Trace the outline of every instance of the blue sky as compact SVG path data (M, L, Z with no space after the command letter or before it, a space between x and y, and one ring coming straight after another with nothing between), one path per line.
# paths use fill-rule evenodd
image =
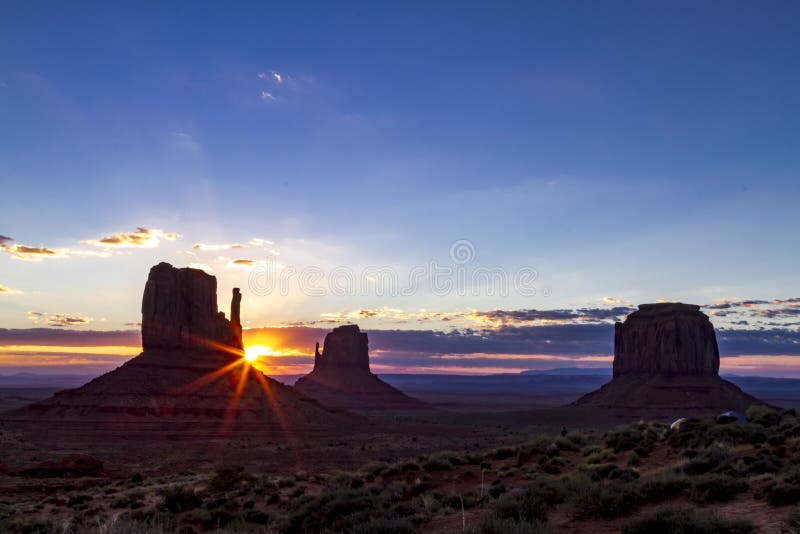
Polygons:
M551 3L327 3L296 5L272 3L112 3L3 2L0 11L0 234L14 239L3 246L25 245L63 251L40 261L21 261L7 247L0 261L0 324L16 329L32 325L36 317L67 315L92 319L68 328L118 329L136 321L147 268L162 259L177 265L206 264L220 280L221 302L234 285L248 287L248 269L227 266L236 258L262 262L270 255L282 268L390 266L402 274L433 259L447 263L451 243L466 238L477 254L469 266L536 267L538 295L435 295L424 289L390 299L374 295L245 295L244 311L252 326L315 322L364 308L455 313L465 310L599 307L663 299L709 304L725 299L786 299L797 293L800 168L800 34L796 31L800 7L795 2ZM182 236L145 241L148 246L104 247L89 241L133 232L139 227ZM394 328L409 324L398 311L363 319L373 328ZM193 244L247 244L255 237L271 242L212 252L191 249ZM447 328L434 317L424 327Z

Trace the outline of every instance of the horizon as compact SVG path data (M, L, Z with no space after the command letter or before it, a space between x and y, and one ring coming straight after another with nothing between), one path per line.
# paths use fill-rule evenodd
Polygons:
M614 325L643 302L676 301L699 304L717 329L723 373L800 377L800 297L797 282L800 181L800 70L793 68L800 39L793 23L800 14L798 4L695 5L685 10L610 2L601 11L559 4L381 6L359 2L337 6L198 6L177 10L164 6L6 4L0 10L0 46L12 52L0 58L0 122L10 126L0 136L0 211L0 375L15 369L100 373L136 355L140 304L148 268L162 261L216 275L219 309L227 314L232 287L243 289L242 316L247 344L264 347L258 365L273 373L311 369L314 342L336 325L355 323L368 333L376 372L483 374L562 366L611 366ZM30 40L45 29L49 38Z

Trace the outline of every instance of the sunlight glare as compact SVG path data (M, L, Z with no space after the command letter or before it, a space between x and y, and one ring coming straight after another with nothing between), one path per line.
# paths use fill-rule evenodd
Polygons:
M253 345L245 348L245 354L244 359L250 362L256 361L260 356L271 355L273 352L271 348L267 346L261 345Z

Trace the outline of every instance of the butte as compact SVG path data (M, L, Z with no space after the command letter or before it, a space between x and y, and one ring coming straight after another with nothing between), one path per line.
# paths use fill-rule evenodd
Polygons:
M752 404L765 404L719 376L720 356L713 325L697 305L678 303L642 304L622 322L615 325L615 344L612 380L596 391L586 394L570 406L577 407L596 407L615 411L622 414L650 417L670 417L690 414L707 415L729 410L744 411Z
M320 354L318 342L315 351L315 359L313 371L299 379L294 386L297 391L318 401L326 407L344 409L358 412L387 411L427 410L432 408L427 404L407 395L383 381L371 372L369 362L368 337L366 333L361 332L357 325L345 325L336 328L327 334L324 340L323 350Z

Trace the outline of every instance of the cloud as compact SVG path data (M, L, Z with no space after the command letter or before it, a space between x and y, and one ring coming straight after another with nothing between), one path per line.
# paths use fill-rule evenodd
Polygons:
M44 259L52 259L65 258L69 257L67 249L53 249L42 246L31 246L18 244L16 245L0 245L0 249L9 254L15 259L25 261L38 262Z
M270 92L261 90L261 99L266 102L273 102L277 101L277 98Z
M587 322L618 321L633 312L636 308L619 306L612 308L589 308L541 310L537 309L505 310L498 309L487 311L479 311L471 312L469 316L489 323L508 324L519 324L535 322Z
M10 295L21 294L24 292L17 290L15 290L1 284L0 285L0 295Z
M256 260L248 259L233 259L228 262L227 267L237 268L250 269L256 266L266 265L265 261Z
M256 238L254 237L247 243L253 246L271 246L275 244L273 241L268 240L260 238Z
M226 244L221 244L215 245L200 243L196 243L192 245L192 249L203 251L218 251L232 249L236 249L247 248L247 245L242 244L238 243Z
M85 317L68 314L55 313L53 314L36 311L27 311L27 317L35 324L39 324L42 322L49 326L61 327L76 326L88 324L94 320L89 317Z
M551 323L586 323L615 322L621 320L636 309L625 305L611 308L590 308L542 310L536 309L505 310L499 309L485 311L469 310L463 311L437 312L421 309L415 312L406 312L399 309L387 307L371 309L359 309L348 312L336 312L322 313L320 322L325 323L344 322L357 319L389 319L397 321L415 321L420 322L439 321L452 323L460 321L464 324L484 328L495 328L506 325L517 325Z
M15 239L12 238L4 235L0 235L0 246L4 246L8 244Z
M81 241L81 244L91 245L101 247L134 248L132 247L153 248L159 246L161 239L168 240L174 240L180 238L181 234L166 232L160 229L151 229L139 227L135 231L127 233L121 233L109 235L101 238Z
M272 70L268 74L265 72L260 72L256 75L259 79L266 80L270 78L277 84L279 85L283 83L284 79L283 75L276 71Z
M77 316L66 314L54 314L46 318L46 324L49 326L63 327L76 326L88 324L92 321L93 318Z
M190 263L189 263L188 267L190 268L202 270L206 272L209 272L213 270L211 266L207 264L203 263L199 263L194 262Z

